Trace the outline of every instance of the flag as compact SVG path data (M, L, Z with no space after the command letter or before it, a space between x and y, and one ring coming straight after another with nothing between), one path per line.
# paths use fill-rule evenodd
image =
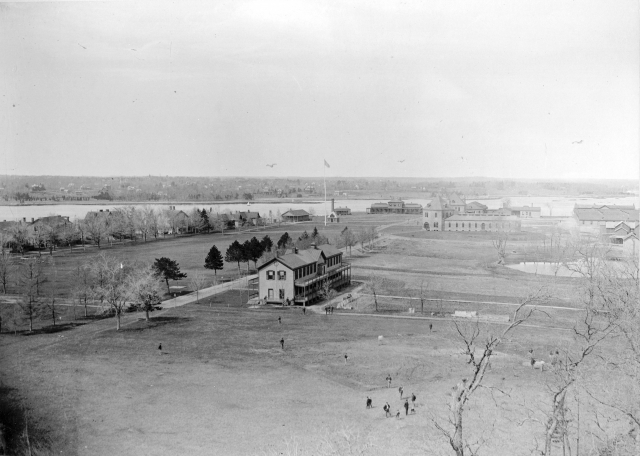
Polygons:
M324 160L324 166L328 168L330 168L330 166L326 160Z

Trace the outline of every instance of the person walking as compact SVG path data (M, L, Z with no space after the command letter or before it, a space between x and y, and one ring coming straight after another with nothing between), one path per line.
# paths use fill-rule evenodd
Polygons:
M279 324L281 324L281 318L279 315L278 320Z
M429 325L430 333L432 330L433 325L431 322Z
M402 399L403 395L403 388L401 385L398 389L400 395L400 399Z
M160 343L158 347L159 353L160 354L162 354L162 344Z
M392 416L390 409L390 404L387 402L384 407L384 409L386 413L386 417L388 417Z
M347 364L348 356L346 353L344 356L345 364Z
M282 337L280 341L281 347L283 350L284 348L284 340Z
M415 394L416 393L412 393L411 398L412 404L415 404L416 398L417 398Z
M388 388L392 387L391 386L392 379L390 375L390 374L386 377L387 385L388 383Z
M372 401L370 397L367 397L366 403L366 407L367 409L371 409L372 407Z
M412 414L415 414L415 405L412 401L410 411Z
M405 409L405 416L407 416L408 415L409 405L408 399L405 399L404 407Z
M302 309L303 310L303 314L306 314L306 308L304 305Z

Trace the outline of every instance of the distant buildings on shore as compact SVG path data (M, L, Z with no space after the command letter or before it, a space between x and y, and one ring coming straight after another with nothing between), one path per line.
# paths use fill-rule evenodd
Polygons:
M506 206L495 210L490 210L487 206L475 201L468 203L462 195L455 193L446 196L436 195L423 211L423 228L428 231L521 231L521 218L539 218L541 212L540 207L525 206L521 207L510 207Z
M422 211L422 205L415 203L406 203L401 200L392 200L385 203L381 202L372 204L371 207L366 209L366 214L420 214Z

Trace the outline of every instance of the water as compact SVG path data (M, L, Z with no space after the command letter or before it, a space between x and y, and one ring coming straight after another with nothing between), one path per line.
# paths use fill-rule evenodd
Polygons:
M159 209L165 209L170 205L186 212L190 211L194 208L211 208L215 212L252 210L259 212L261 216L268 216L270 210L275 215L278 210L283 213L291 209L303 209L309 211L311 207L318 216L324 214L324 201L300 202L295 202L289 199L283 199L276 202L259 202L253 203L249 206L245 203L235 203L227 204L214 202L182 204L169 202L149 204L147 205ZM0 206L0 220L16 220L24 218L28 220L54 214L70 217L71 220L84 217L88 211L103 210L129 206L132 204L120 204L98 203L100 204ZM587 205L592 204L633 204L640 207L640 197L634 196L615 198L574 198L552 197L525 197L515 196L510 198L513 206L522 206L526 205L541 207L542 216L571 216L575 204ZM384 199L351 199L335 201L335 206L347 206L354 212L364 212L374 202L387 201ZM486 205L491 209L496 209L502 206L502 199L469 199L468 201L477 201ZM412 199L406 198L405 201L420 204L424 206L430 202L429 198L424 199L418 198ZM327 210L330 210L330 201L326 203ZM143 206L141 202L135 206Z
M523 272L548 276L571 277L580 277L584 275L577 271L580 266L580 262L568 262L569 268L564 264L555 262L522 262L522 263L506 265L506 267ZM624 262L612 261L605 261L608 270L618 275L619 271L624 271L627 266ZM586 274L586 267L584 271Z
M527 273L549 276L572 277L579 277L580 275L576 271L572 271L562 264L551 262L524 262L522 263L506 265L508 268Z

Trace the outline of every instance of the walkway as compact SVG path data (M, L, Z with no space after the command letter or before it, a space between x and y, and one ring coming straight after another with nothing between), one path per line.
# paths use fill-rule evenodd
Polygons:
M220 294L233 289L238 285L247 285L249 280L257 279L259 275L255 274L254 275L250 275L234 281L224 283L200 290L197 294L195 292L164 301L161 303L161 307L165 309L178 307L195 302L200 299L202 299L219 294Z

